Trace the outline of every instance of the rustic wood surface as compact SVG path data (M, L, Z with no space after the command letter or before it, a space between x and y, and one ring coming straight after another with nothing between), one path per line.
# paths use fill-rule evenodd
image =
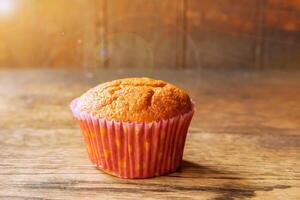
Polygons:
M18 1L4 0L0 17L0 69L8 66L17 68L32 67L38 68L42 67L77 67L126 68L130 69L134 67L141 68L186 68L193 69L198 68L213 69L252 68L261 69L282 68L299 69L300 61L300 0L154 0L70 0L66 1L56 0L43 0L43 4L36 0L26 0Z
M142 71L133 73L122 71L104 71L92 69L79 71L51 70L16 70L2 69L0 75L0 199L149 199L212 199L219 200L242 199L300 199L300 71L183 71ZM68 105L72 99L98 83L116 78L141 75L163 79L178 85L187 90L195 102L197 110L189 131L182 167L178 172L165 176L142 180L131 180L121 179L107 175L93 167L87 157L79 130L72 117Z

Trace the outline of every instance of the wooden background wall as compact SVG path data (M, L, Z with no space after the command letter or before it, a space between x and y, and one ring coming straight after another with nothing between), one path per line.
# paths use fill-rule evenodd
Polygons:
M94 67L117 68L222 68L300 68L300 0L295 0L150 0L71 0L65 1L55 0L0 0L0 67ZM3 3L7 6L7 1L10 8L8 12Z

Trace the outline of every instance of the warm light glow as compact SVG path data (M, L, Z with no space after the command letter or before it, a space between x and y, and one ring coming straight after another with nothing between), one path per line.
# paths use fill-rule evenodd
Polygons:
M12 11L14 8L14 4L13 0L0 0L0 14L7 14L11 12L12 12Z

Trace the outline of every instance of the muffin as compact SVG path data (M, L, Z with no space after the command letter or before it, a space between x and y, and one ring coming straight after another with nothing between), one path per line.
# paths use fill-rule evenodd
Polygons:
M156 80L148 78L128 78L113 81L101 84L89 90L78 98L74 99L71 103L71 109L80 126L84 139L89 157L92 163L107 173L123 178L147 178L166 174L177 170L182 160L184 146L188 128L193 115L194 110L192 102L187 93L173 85L160 80Z

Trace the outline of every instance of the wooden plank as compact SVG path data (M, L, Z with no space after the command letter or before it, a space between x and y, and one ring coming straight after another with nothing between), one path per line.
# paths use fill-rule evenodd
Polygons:
M177 0L176 3L177 15L176 28L177 26L176 35L176 64L177 68L185 68L186 66L186 61L187 41L187 19L188 1L186 0Z
M107 4L108 4L107 0L96 0L94 1L95 9L94 7L95 17L95 37L94 48L95 50L93 60L96 62L94 66L96 67L107 68L109 64L108 57L109 52L108 51L108 40L107 42L108 34L108 19L109 21L107 14Z
M134 0L129 2L124 1L113 0L108 2L108 20L109 18L108 28L109 32L108 41L110 68L124 68L128 69L133 68L141 68L143 67L147 69L164 68L172 68L176 67L176 53L178 32L177 15L177 3L171 0L159 1Z
M255 25L256 23L255 18L256 12L255 1L238 1L238 2L230 0L219 2L221 1L205 1L190 0L187 14L188 22L188 33L189 37L188 46L188 62L187 66L205 68L253 68L254 60L253 50L255 43Z
M300 105L299 107L300 95L297 90L300 86L299 71L226 71L222 73L202 70L190 72L169 70L162 70L158 72L141 71L115 73L114 68L101 71L98 76L86 70L0 70L0 116L1 120L0 141L0 199L9 199L137 199L233 199L300 199ZM187 90L196 104L196 113L189 131L182 168L178 172L156 178L140 180L126 180L107 175L93 167L87 158L81 136L68 107L70 100L81 94L89 88L100 82L127 76L141 76L141 75L154 77L169 81Z
M192 67L197 66L205 68L298 68L300 62L298 54L299 54L299 14L300 8L298 3L291 1L241 1L237 2L229 0L220 2L218 1L198 1L190 0L187 15L188 19L187 56L188 66Z
M254 50L254 57L255 67L258 68L262 68L263 63L263 59L265 51L264 46L265 48L265 32L266 12L267 2L264 0L265 1L261 1L257 0L256 3L256 15L255 13L256 19L255 18L256 24L255 28L256 32L256 36L255 34L256 40Z
M288 2L282 1L276 1L268 1L265 12L265 21L266 21L264 29L265 29L264 46L265 50L264 55L262 58L262 64L264 68L268 68L270 65L274 68L284 68L299 69L300 61L299 55L300 51L300 14L300 6L299 2L295 1Z
M86 54L90 54L93 48L89 48L91 42L89 39L93 36L89 35L94 26L93 18L87 10L93 10L92 4L82 1L71 0L67 2L63 2L55 0L46 0L42 2L33 0L25 1L9 1L12 5L11 13L6 14L2 13L0 17L0 67L63 67L79 67L84 65Z

